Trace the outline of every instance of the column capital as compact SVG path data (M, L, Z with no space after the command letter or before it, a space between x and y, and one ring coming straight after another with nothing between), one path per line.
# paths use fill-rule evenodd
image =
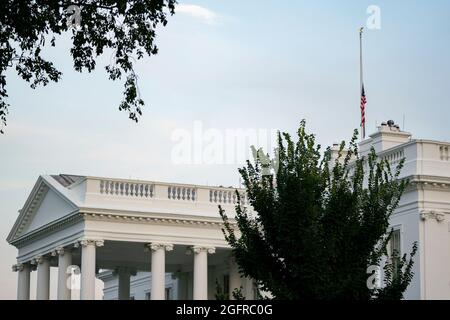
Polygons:
M160 243L152 242L154 243L150 243L146 244L146 247L148 251L155 251L159 249L163 249L168 252L173 250L174 245L173 244L165 243Z
M201 252L206 252L210 254L214 254L216 249L214 248L216 247L204 246L193 246L191 247L190 247L187 253L190 254L190 252L193 252L197 254Z
M91 245L95 245L97 247L103 247L104 245L104 240L98 239L83 239L79 241L79 245L82 245L80 246L85 247Z
M46 259L47 258L43 255L38 255L31 260L31 264L36 265L42 264Z
M24 268L23 264L21 263L16 263L18 264L14 264L12 267L12 271L15 272L19 272L23 270Z
M133 267L129 267L117 266L113 271L113 275L124 274L129 274L132 276L136 276L137 272L137 269Z
M51 255L55 257L56 256L63 256L65 253L66 252L64 247L63 246L59 246L55 248L56 249L51 252Z
M445 215L444 213L431 210L423 210L420 212L420 216L421 220L435 219L437 222L441 222L445 220Z

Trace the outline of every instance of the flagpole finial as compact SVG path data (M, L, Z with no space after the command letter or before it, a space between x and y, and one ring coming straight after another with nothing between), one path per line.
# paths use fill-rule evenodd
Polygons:
M365 27L360 27L359 30L360 35L362 35L364 28Z

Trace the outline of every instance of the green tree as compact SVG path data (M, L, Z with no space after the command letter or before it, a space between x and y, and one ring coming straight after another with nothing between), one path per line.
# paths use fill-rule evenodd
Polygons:
M218 300L228 300L229 298L229 294L226 292L224 292L224 289L220 284L217 278L215 281L216 290L215 295L215 299Z
M42 54L42 49L47 45L56 46L56 36L66 32L71 32L73 45L70 52L72 56L75 70L81 72L85 70L90 72L96 68L96 58L110 48L113 52L113 61L105 68L111 80L116 80L125 77L123 99L119 106L119 110L127 111L131 119L137 122L141 114L144 103L140 96L137 83L137 76L133 69L133 61L156 54L158 49L154 42L156 27L160 24L167 25L167 15L174 13L176 0L78 0L74 1L62 0L2 0L0 7L0 133L3 133L2 127L6 125L9 105L6 100L8 96L6 88L6 72L8 68L15 68L20 77L31 84L33 89L40 85L46 85L51 81L57 82L62 76L52 62L45 59Z
M386 274L384 289L368 286L368 266L379 265L387 253L387 245L392 234L389 230L389 220L408 182L398 178L404 161L393 171L386 160L378 159L373 149L367 158L359 157L356 141L357 130L346 150L345 141L341 143L338 159L332 161L330 148L322 153L320 145L316 144L314 135L306 133L304 120L297 132L298 141L294 142L288 133L278 134L278 169L271 174L267 174L268 161L261 162L260 157L256 157L254 163L248 161L246 167L239 170L246 188L249 204L254 208L254 212L250 211L245 204L240 202L236 207L235 224L230 221L223 209L218 207L224 223L223 231L243 275L253 278L263 290L271 292L275 299L337 299L358 300L381 299L401 299L412 277L413 258L417 248L415 243L409 259L404 255L401 259L389 258L384 269Z

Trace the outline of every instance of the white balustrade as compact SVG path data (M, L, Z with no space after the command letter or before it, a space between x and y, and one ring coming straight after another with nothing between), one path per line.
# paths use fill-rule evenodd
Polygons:
M154 184L144 183L140 183L120 181L106 180L100 180L100 194L115 195L142 198L153 198L154 194Z
M213 188L202 186L179 184L171 184L151 182L144 182L120 180L100 179L96 187L99 193L103 195L109 196L133 198L144 199L163 199L180 202L201 202L213 204L232 205L236 205L238 201L238 197L236 193L236 188L222 188L224 187ZM248 204L247 195L243 189L239 189L241 204Z
M235 189L228 188L226 189L210 189L209 192L209 202L213 203L224 204L236 204L238 200ZM241 204L246 204L247 202L247 198L245 192L240 192L239 195L240 193Z
M173 185L171 185L167 187L168 193L168 199L176 200L195 201L197 200L197 191L195 187L179 186Z
M439 145L440 160L445 161L450 161L450 151L449 153L450 147L447 145Z
M394 166L399 164L400 162L404 157L404 150L402 149L398 150L396 150L392 152L390 152L382 156L382 159L388 161L389 165L390 163L391 168Z

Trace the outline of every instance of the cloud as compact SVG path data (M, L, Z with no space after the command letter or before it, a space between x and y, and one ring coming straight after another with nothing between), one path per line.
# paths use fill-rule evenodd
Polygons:
M214 12L208 9L198 5L188 4L180 4L176 6L176 13L179 13L188 15L200 20L204 23L212 25L216 24L218 21L218 15Z

